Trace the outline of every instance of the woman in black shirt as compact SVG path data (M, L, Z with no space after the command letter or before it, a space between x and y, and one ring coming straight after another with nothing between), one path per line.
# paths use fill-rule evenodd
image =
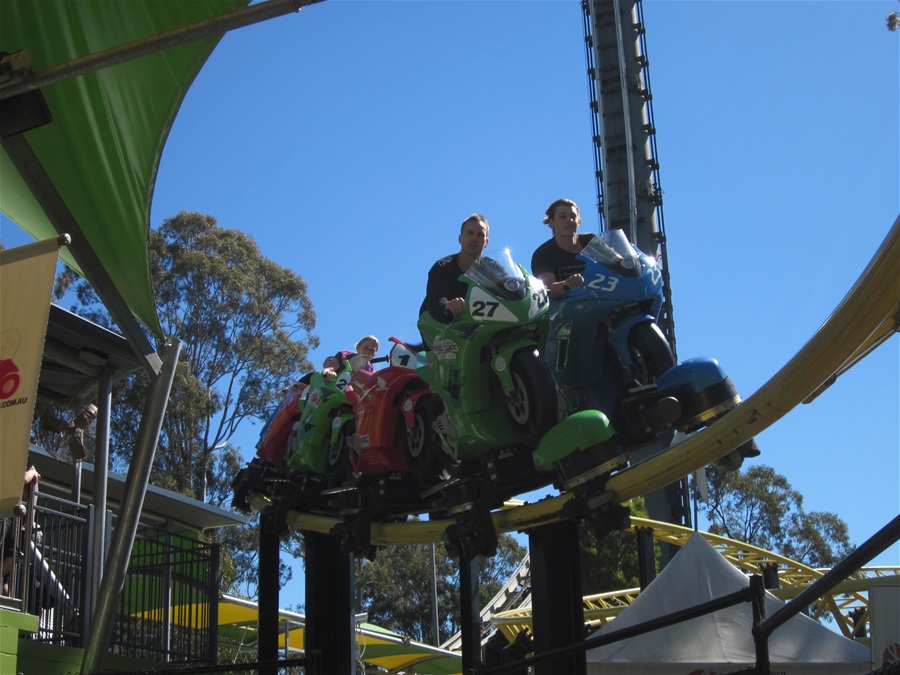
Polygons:
M586 264L575 257L595 235L591 234L579 234L577 231L581 221L580 212L576 203L568 199L557 199L547 209L543 222L549 226L553 233L552 238L536 249L532 258L532 274L542 280L547 287L551 299L557 299L569 290L580 288L584 285L583 272Z

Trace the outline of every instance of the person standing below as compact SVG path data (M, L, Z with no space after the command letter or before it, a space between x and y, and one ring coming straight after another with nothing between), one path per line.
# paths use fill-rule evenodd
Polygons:
M567 291L583 287L584 283L583 272L585 268L585 262L575 257L595 235L588 233L579 235L578 230L581 220L579 208L574 201L567 199L557 199L547 208L543 222L551 228L553 236L534 251L531 264L532 274L543 281L548 290L550 299L558 299Z
M17 552L21 554L24 549L24 543L22 535L26 528L21 516L14 518L4 518L0 524L2 531L2 580L2 595L7 597L10 591L9 583ZM41 476L29 461L24 472L23 499L33 499L34 491L29 491L29 487L33 482L35 489ZM32 508L26 509L25 513L33 513L33 502Z
M448 323L465 309L465 296L469 286L459 278L466 271L478 260L489 241L489 224L482 214L472 214L463 221L458 239L461 252L444 257L435 262L429 272L425 297L420 308L420 316L427 311L434 319L442 323Z

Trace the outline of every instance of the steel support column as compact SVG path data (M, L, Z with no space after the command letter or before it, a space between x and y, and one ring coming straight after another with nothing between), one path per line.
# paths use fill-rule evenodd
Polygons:
M140 517L171 388L182 345L181 340L173 339L164 351L161 370L151 385L148 399L143 412L136 445L126 479L123 499L116 528L114 532L95 608L94 622L90 632L82 663L82 673L89 675L101 672L103 659L111 638L120 593L124 585L125 577Z
M656 567L655 544L653 536L653 529L645 527L637 527L635 531L638 559L640 589L643 590L656 578Z
M459 564L460 574L460 594L462 670L465 675L470 675L479 671L482 665L481 644L481 625L479 595L481 556L476 556L469 560L461 557Z
M259 532L258 606L258 652L257 657L260 662L272 663L278 660L278 639L280 626L279 617L279 587L280 541L277 531L272 527L269 516L263 513L260 517ZM260 675L277 675L277 666L270 665L259 668Z
M353 556L342 553L339 539L326 534L304 532L306 559L306 622L304 642L306 653L317 653L319 660L318 672L324 675L351 675L355 673L354 592Z
M110 424L112 405L112 369L107 364L101 368L98 384L96 435L94 449L93 504L94 508L90 535L92 564L90 569L88 601L88 605L85 609L85 634L89 633L93 617L94 609L102 578L106 553L107 511L107 491L109 456Z
M533 608L533 619L535 654L539 655L560 647L565 647L585 640L585 632L581 581L580 548L578 523L573 521L564 521L544 526L529 531ZM585 653L564 656L534 665L536 675L554 675L560 673L571 675L584 675L586 671Z

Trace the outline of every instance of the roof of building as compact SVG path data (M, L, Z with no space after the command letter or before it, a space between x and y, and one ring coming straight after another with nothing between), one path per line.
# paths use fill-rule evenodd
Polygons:
M144 499L141 522L171 531L201 531L212 528L241 525L248 522L248 518L238 513L196 500L150 485ZM32 444L29 450L29 459L36 467L41 475L40 491L58 497L82 503L92 503L94 492L94 465L85 461L80 463L80 500L75 498L72 487L77 483L79 467L56 459L44 449ZM107 507L116 513L124 496L126 477L121 474L109 472L107 484Z
M108 368L113 382L141 368L141 364L124 337L57 305L51 305L38 390L38 398L55 404L78 409L96 400L102 369ZM144 499L141 522L174 531L190 530L201 531L211 528L244 524L249 519L237 513L150 485ZM85 461L79 465L60 461L42 447L30 445L28 460L34 463L41 475L40 490L54 496L90 504L94 494L94 465ZM125 475L109 472L107 486L107 505L113 512L117 512L125 491ZM80 482L80 497L72 489Z

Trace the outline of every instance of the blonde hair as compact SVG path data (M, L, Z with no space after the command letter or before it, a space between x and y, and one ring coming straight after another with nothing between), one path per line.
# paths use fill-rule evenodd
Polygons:
M356 344L356 349L358 353L361 347L364 343L368 341L374 341L375 345L376 352L380 345L378 338L372 335L367 335L360 339Z

